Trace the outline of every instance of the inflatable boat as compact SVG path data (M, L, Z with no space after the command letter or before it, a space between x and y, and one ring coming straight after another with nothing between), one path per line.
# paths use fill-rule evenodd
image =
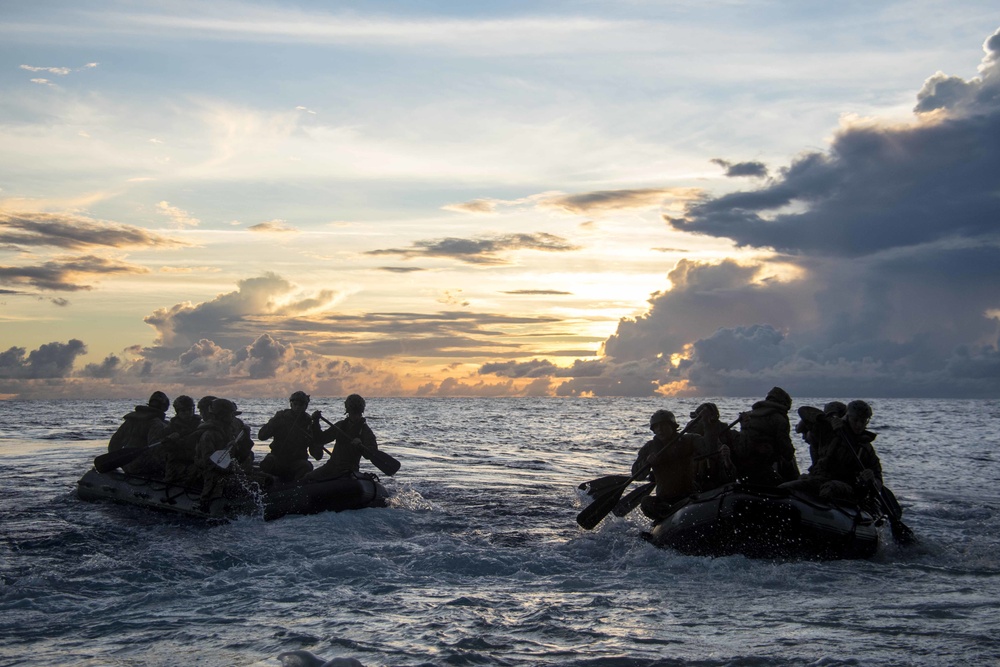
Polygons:
M785 559L802 558L823 560L869 558L876 553L880 540L878 526L883 522L880 514L856 506L827 503L807 495L778 488L729 484L713 490L691 496L670 507L665 517L655 521L650 532L642 534L644 538L658 546L672 548L689 555L722 556L740 554L753 558Z
M386 506L387 491L374 475L362 473L347 473L334 479L317 482L275 482L265 489L234 476L226 485L221 494L202 505L200 501L200 489L169 484L165 482L126 474L120 471L102 472L92 469L79 480L77 487L78 497L86 501L106 500L213 520L227 520L243 516L257 516L269 521L290 514L308 514Z

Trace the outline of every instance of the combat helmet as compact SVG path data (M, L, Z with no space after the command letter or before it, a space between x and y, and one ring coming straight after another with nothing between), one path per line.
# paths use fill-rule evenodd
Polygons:
M698 406L695 410L690 413L690 418L695 418L700 416L715 420L719 419L720 413L716 404L710 402L706 402Z
M174 409L179 412L183 410L195 410L195 402L190 396L184 395L179 395L173 402Z
M345 400L344 404L346 413L351 414L362 414L364 411L366 406L366 402L364 398L358 394L350 394Z
M165 411L170 407L170 403L169 399L165 393L161 391L154 391L152 395L149 398L147 404L149 407L163 411Z
M651 415L649 425L650 429L652 429L658 424L665 421L670 421L676 428L677 424L675 416L671 411L663 409L657 410Z
M237 405L232 401L222 398L217 398L212 401L211 409L213 416L220 417L225 415L232 416L243 414L237 409Z
M307 404L310 402L310 396L303 391L299 390L294 392L289 398L289 402L303 402Z
M790 410L792 403L792 398L786 391L779 387L773 387L768 393L765 398L765 400L780 404L785 407L786 410Z
M828 417L838 417L842 418L846 415L847 409L847 405L840 401L832 401L824 404L823 413Z
M200 413L207 413L211 412L212 403L216 400L216 397L211 395L207 395L198 400L197 408Z
M846 411L847 415L855 415L863 417L866 421L870 419L873 413L872 409L868 403L862 400L854 400L848 403Z

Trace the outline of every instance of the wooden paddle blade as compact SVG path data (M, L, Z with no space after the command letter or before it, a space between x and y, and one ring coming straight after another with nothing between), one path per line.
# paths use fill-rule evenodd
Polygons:
M634 480L630 477L625 484L607 491L579 513L577 517L577 523L586 530L591 530L595 527L614 509L628 485Z
M230 450L228 449L217 450L210 455L210 459L214 465L223 470L228 470L233 460Z
M388 476L392 476L401 468L401 463L396 459L390 455L380 450L371 449L366 450L367 458L384 474Z
M127 447L111 452L99 455L94 460L94 467L100 473L107 473L131 462L137 458L150 448L161 444L157 442L147 447Z
M617 503L613 510L614 516L624 517L640 505L643 499L655 490L656 485L655 482L650 482L631 491Z
M578 488L587 492L590 496L594 497L602 494L602 492L614 487L620 486L629 479L629 475L610 475L581 483Z

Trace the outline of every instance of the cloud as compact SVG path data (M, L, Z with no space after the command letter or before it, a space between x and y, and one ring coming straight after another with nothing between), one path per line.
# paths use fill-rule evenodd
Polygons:
M261 276L238 281L236 291L218 295L215 299L195 305L187 302L156 310L143 320L157 331L156 345L171 349L191 346L205 337L228 344L236 344L248 335L242 326L246 320L266 316L292 316L326 307L340 295L336 291L326 290L316 295L297 294L292 284L276 274L268 272Z
M17 246L40 247L48 246L69 249L146 247L161 248L183 247L189 244L163 236L136 226L106 222L71 214L61 214L0 211L0 243L9 243Z
M453 259L471 264L488 265L508 264L510 262L499 254L516 251L529 250L548 252L565 252L579 250L580 246L573 245L562 237L545 233L522 233L496 236L490 238L468 239L450 237L437 240L417 241L409 248L369 250L366 254L378 256L383 255L399 255L407 258L420 257L441 257Z
M72 339L66 343L53 342L44 344L26 355L26 349L21 347L11 347L0 353L0 379L35 379L64 378L69 374L77 357L86 352L86 347L83 342L77 339Z
M1000 202L996 195L996 177L1000 168L1000 54L1000 31L988 39L979 77L966 81L938 74L930 78L918 95L917 116L911 123L850 122L841 129L826 152L805 152L760 189L739 191L689 202L682 215L664 220L678 230L732 239L742 246L775 253L753 263L680 261L669 275L670 287L651 296L646 313L620 321L616 332L605 341L599 381L575 378L559 389L571 393L624 391L607 380L631 371L635 381L626 390L692 393L706 395L757 395L778 383L797 396L996 396L1000 391L1000 330L995 314L1000 301Z
M715 158L710 161L724 168L727 177L737 177L746 176L763 178L767 176L768 172L767 166L763 163L756 161L733 163L723 159Z
M171 206L168 201L160 201L157 205L157 209L164 215L171 219L175 227L180 228L188 228L200 225L200 220L194 217L188 212L175 206Z
M24 285L43 290L60 291L71 291L90 290L94 287L81 281L89 276L124 274L136 275L150 272L146 268L117 260L90 255L75 257L59 257L35 266L0 266L0 285Z
M533 378L554 376L558 369L553 363L546 360L533 359L525 362L510 361L504 362L494 362L483 364L478 370L478 374L492 374L504 377L515 378L529 377Z
M510 381L499 383L491 383L480 381L472 383L449 377L437 383L428 383L418 388L416 392L418 396L475 397L534 396L544 396L549 394L549 381L545 378L538 378L525 387Z
M478 214L492 214L496 212L498 205L502 202L494 199L476 199L463 203L449 204L442 207L442 209L451 211Z
M24 64L20 65L20 69L35 73L42 72L58 76L66 76L71 73L78 72L98 67L99 63L93 62L78 68L60 67L55 67L33 66Z
M273 338L268 334L262 334L249 345L243 348L236 356L236 361L242 365L251 379L270 378L275 377L279 368L286 362L294 357L294 348Z
M79 372L79 376L91 378L111 378L115 376L122 364L121 359L115 355L109 354L100 364L89 363Z
M253 225L247 228L249 232L278 234L291 233L300 233L298 229L290 226L283 220L272 220Z
M383 266L381 267L377 267L377 270L389 272L394 273L407 273L424 271L427 270L420 267L410 267L388 266Z
M958 240L997 246L997 221L1000 217L1000 199L995 196L996 173L1000 173L1000 145L987 139L1000 134L1000 38L996 34L986 42L990 50L980 69L981 77L940 90L943 80L937 75L928 81L919 95L918 110L935 110L903 127L872 122L851 124L839 131L827 153L810 152L799 157L769 185L758 190L737 192L692 203L682 216L665 218L675 229L731 239L743 247L772 248L787 254L851 257L930 246L943 247Z
M515 295L573 295L569 292L556 290L538 289L533 290L529 289L522 290L515 290L503 291L500 293Z
M559 195L546 197L538 203L541 208L555 209L575 214L586 214L621 210L657 208L670 198L688 199L693 191L688 189L660 188L662 189L642 189L599 191L569 195Z

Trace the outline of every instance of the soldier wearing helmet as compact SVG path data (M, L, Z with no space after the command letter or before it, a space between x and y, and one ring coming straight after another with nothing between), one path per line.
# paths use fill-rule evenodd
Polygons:
M695 483L700 491L707 491L734 481L736 476L736 470L731 458L731 451L738 439L738 433L720 420L719 410L715 403L708 402L700 404L689 416L695 420L690 427L690 432L703 436L705 455L695 460Z
M351 394L345 400L345 418L332 425L319 436L319 442L323 444L335 442L328 461L320 468L308 474L306 478L311 481L332 479L348 473L356 473L360 471L360 461L362 457L370 459L371 453L378 450L377 441L375 435L364 417L366 402L364 398L357 394Z
M196 447L195 460L200 471L203 482L200 498L203 512L209 510L208 504L212 498L223 493L227 480L235 474L245 477L252 472L252 452L247 460L241 441L249 438L249 430L237 416L241 414L234 402L224 398L216 398L212 401L208 418L196 432L200 436ZM219 451L228 451L232 459L232 464L224 468L214 463L211 456Z
M650 418L650 428L655 436L640 448L632 468L633 475L640 475L644 469L651 469L650 478L656 482L656 495L645 498L640 506L645 515L654 520L665 516L667 509L678 500L698 491L694 481L694 458L704 453L704 441L701 436L687 432L678 437L678 424L673 412L661 409L654 412Z
M826 422L825 428L829 434L829 442L822 450L821 456L800 480L782 486L811 493L825 500L860 503L872 492L879 492L883 483L881 462L872 444L877 435L866 428L873 413L869 404L861 400L855 400L847 404L843 418L824 414L817 417L817 422Z
M169 483L184 486L193 485L199 476L195 460L195 447L200 436L195 433L202 422L202 417L195 413L195 402L190 396L182 395L173 400L174 414L168 423L162 446L164 450L165 462L164 480Z
M317 460L321 459L323 454L322 445L317 441L320 433L318 410L312 417L306 412L310 399L309 395L302 391L295 391L289 398L289 408L277 412L258 432L258 439L265 440L274 439L270 446L270 451L261 462L260 469L264 472L286 481L300 479L313 469L313 464L307 459L310 455Z
M788 414L792 404L791 396L780 387L774 387L769 391L764 400L754 403L751 410L740 415L741 430L733 455L740 479L750 483L775 487L782 482L798 479L799 471L790 434L791 429Z
M165 414L170 405L168 397L161 391L154 391L145 405L136 405L133 411L123 417L123 422L110 439L108 446L108 452L116 451L125 448L144 448L161 441L166 432L167 424ZM164 471L164 455L161 449L153 448L122 467L126 473L161 479Z

